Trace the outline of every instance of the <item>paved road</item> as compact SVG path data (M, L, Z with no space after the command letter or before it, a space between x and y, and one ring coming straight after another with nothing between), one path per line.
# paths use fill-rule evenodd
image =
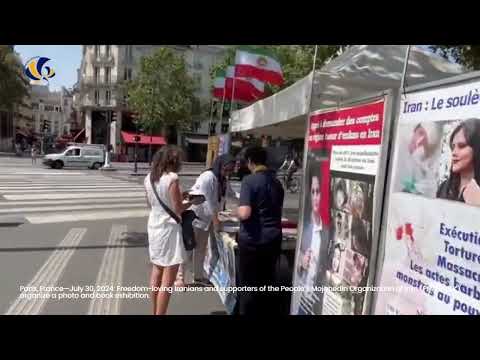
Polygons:
M135 286L139 288L148 286L149 265L145 230L148 212L142 185L107 177L99 171L71 169L57 170L47 169L40 165L32 166L29 159L0 158L0 217L15 214L25 216L26 223L16 228L0 227L0 272L2 276L2 290L0 294L0 313L13 314L150 314L151 307L147 291L135 291ZM224 313L224 308L215 292L203 293L174 293L169 310L169 314L199 314ZM130 288L117 298L104 298L111 295L111 285L115 291L117 286ZM194 181L186 178L186 187Z

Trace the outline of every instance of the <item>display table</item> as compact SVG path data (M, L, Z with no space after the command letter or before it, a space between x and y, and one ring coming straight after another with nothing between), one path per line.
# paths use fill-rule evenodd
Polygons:
M238 241L239 223L237 219L231 216L228 212L219 213L219 218L223 225L221 231L217 232L212 231L209 236L208 247L204 263L204 269L210 282L215 286L222 302L225 306L229 314L234 314L237 301L237 294L234 288L237 286L238 262ZM288 220L283 218L282 223L286 224L287 228L283 228L282 254L287 260L289 268L293 270L297 236L297 229L288 224Z

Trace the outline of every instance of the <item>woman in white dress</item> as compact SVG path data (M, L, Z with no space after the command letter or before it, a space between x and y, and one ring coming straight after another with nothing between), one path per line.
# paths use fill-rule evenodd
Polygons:
M189 202L182 202L182 195L177 174L181 167L182 152L178 147L169 145L164 147L155 154L151 171L146 177L144 182L148 203L151 210L148 221L149 256L153 266L150 281L150 286L152 290L153 310L154 315L162 315L166 314L171 292L177 273L180 264L185 262L187 254L183 243L181 226L163 209L156 197L151 185L150 176L153 180L159 197L169 208L179 216L186 209L193 204Z

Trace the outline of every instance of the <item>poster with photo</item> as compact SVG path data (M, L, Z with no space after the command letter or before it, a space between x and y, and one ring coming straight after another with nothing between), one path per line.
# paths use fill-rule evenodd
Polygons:
M231 238L225 233L211 231L203 266L209 281L217 288L217 292L228 313L233 314L237 300L237 293L233 291L229 291L229 288L234 288L236 284L235 253L235 245Z
M301 315L338 314L363 314L365 293L359 295L351 291L340 293L333 291L322 291L324 286L335 287L341 285L349 287L366 286L369 281L368 276L372 250L374 220L374 193L376 178L378 174L381 154L385 106L385 99L351 107L310 113L307 146L301 239L297 247L294 275L294 286L302 290L294 292L292 296L291 313Z
M395 141L392 170L392 181L388 195L384 258L380 268L378 287L392 287L392 291L376 293L374 310L375 314L399 314L403 315L426 314L480 314L480 242L478 221L480 214L480 98L479 92L480 80L467 83L461 83L409 93L401 102Z

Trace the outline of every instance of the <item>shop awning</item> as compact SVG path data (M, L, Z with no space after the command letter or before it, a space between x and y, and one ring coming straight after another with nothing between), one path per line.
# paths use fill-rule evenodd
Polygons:
M153 145L165 145L167 144L164 138L160 136L153 136L141 134L139 134L140 138L139 144L147 144L147 145L151 143ZM125 143L129 144L133 144L135 143L134 139L136 134L122 131L121 133L123 139Z
M192 144L201 144L208 145L208 138L199 138L185 137L186 141Z

